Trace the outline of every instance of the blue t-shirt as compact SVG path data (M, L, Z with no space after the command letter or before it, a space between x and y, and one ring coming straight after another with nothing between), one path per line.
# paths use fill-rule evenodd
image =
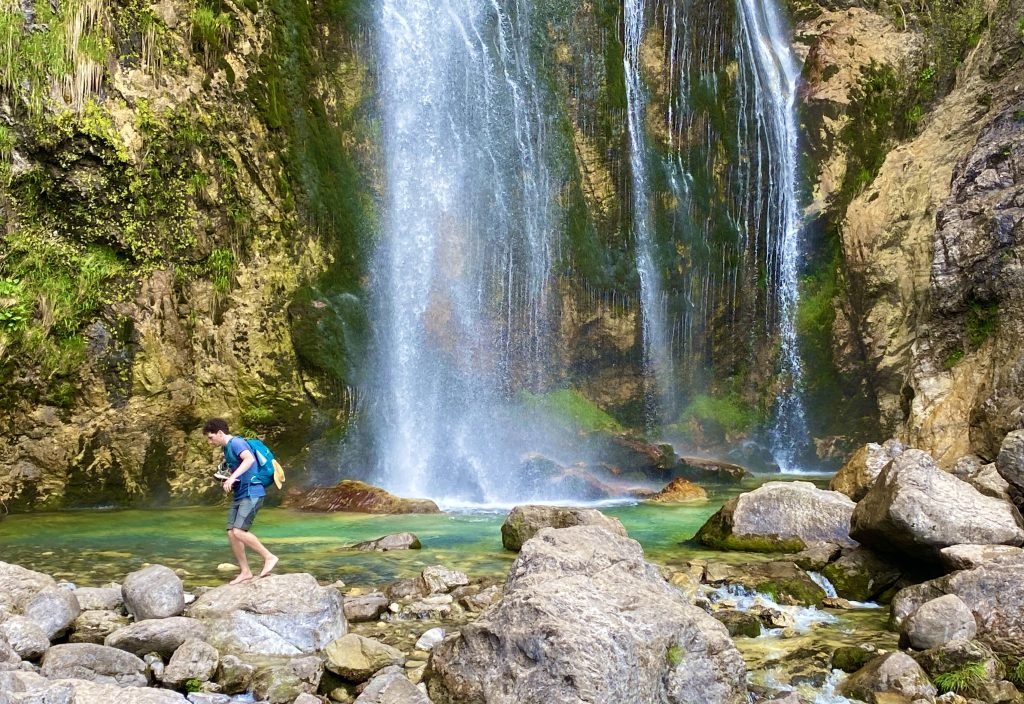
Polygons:
M254 461L250 468L237 479L234 488L234 500L239 500L247 497L252 498L262 497L266 495L266 490L257 478L258 465ZM232 473L241 465L241 454L246 451L252 453L255 460L255 455L248 444L243 438L233 435L224 449L225 459Z

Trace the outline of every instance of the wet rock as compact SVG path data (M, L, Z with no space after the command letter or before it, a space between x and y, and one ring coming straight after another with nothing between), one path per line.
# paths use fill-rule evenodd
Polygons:
M940 556L943 563L950 571L974 568L989 563L1009 563L1024 562L1024 548L1004 545L956 545L941 549Z
M207 632L205 626L195 619L180 616L163 619L155 619L137 622L110 634L104 641L105 645L127 651L141 657L147 653L155 652L168 659L182 643L191 638L205 639Z
M526 542L544 528L565 528L582 525L595 525L600 526L613 533L622 536L627 536L626 530L618 519L606 516L597 510L550 506L525 505L515 507L507 516L501 527L502 541L504 548L511 551L519 551Z
M730 637L734 638L738 636L753 638L758 637L761 633L761 622L756 616L750 613L732 609L724 609L712 612L712 616L717 620L725 625L729 633Z
M882 444L869 443L857 450L854 454L833 477L829 484L829 489L843 493L856 502L863 498L884 467L908 448L897 440L891 439Z
M708 570L708 583L724 583L739 586L749 591L767 594L779 604L808 606L820 604L827 594L811 577L792 562L780 561L760 563L749 563L727 567L727 571L718 574L713 570Z
M354 704L431 704L431 700L425 695L403 674L399 672L385 672L374 678L366 687L356 700Z
M207 682L213 678L218 668L219 660L219 653L214 647L201 640L189 638L174 653L164 670L161 679L165 685L176 688L182 686L189 680L197 680L201 682Z
M379 616L386 611L391 599L381 593L372 593L354 597L346 597L344 601L344 612L346 619L349 623L358 623L378 620Z
M876 653L857 646L841 646L834 651L831 660L831 665L832 669L837 669L847 673L852 673L859 670L870 661L878 655Z
M737 484L747 477L752 476L748 470L739 465L710 459L686 456L679 458L679 462L673 470L673 473L684 479L695 482L718 484Z
M924 650L942 645L953 640L970 640L974 638L977 628L973 615L963 601L952 593L926 602L904 621L901 630L901 643L905 642L909 647L919 650Z
M271 576L239 585L218 587L203 594L188 609L188 615L202 622L208 629L208 642L223 653L281 656L295 656L315 653L347 632L342 596L333 588L320 586L311 574L298 573Z
M788 557L803 570L821 572L825 566L839 557L843 549L838 545L831 543L816 543L803 550Z
M380 488L359 481L345 480L335 486L316 488L303 493L290 493L286 497L283 505L305 511L318 512L331 512L338 511L377 514L421 514L442 512L434 502L426 499L410 499L398 497Z
M494 585L481 590L474 594L467 594L457 598L459 605L467 611L474 613L480 612L497 602L501 598L502 592L502 586Z
M59 587L46 587L38 592L25 602L23 606L23 615L38 624L47 635L50 640L54 640L65 632L79 615L81 611L79 603L74 595L70 590Z
M418 650L428 652L443 640L445 636L445 631L441 628L432 628L423 633L417 640L414 647Z
M902 574L902 569L872 551L862 548L855 548L844 552L840 558L823 569L822 574L831 582L839 596L856 601L870 601L875 599L898 582Z
M33 621L21 616L13 616L0 623L0 635L23 660L35 660L41 657L51 645L49 639L41 627Z
M409 532L400 533L384 536L375 540L362 542L354 545L353 549L364 551L383 551L421 549L422 546L417 536Z
M80 605L82 611L117 611L124 606L121 586L115 587L105 587L99 588L81 587L74 590L74 594Z
M1001 680L1005 675L1005 669L999 660L988 647L978 641L968 640L953 640L912 655L932 679L941 674L961 670L967 666L983 662L985 680Z
M129 621L127 617L113 611L99 610L83 611L75 621L69 641L75 643L85 643L104 644L106 637L116 631L129 625Z
M874 658L862 668L851 675L839 685L838 691L844 696L861 700L870 704L885 704L887 700L884 695L894 694L912 700L920 697L929 700L937 694L937 690L924 671L910 656L900 652L894 652Z
M50 576L23 568L17 565L7 563L0 561L0 612L5 610L14 613L20 613L23 605L39 592L47 588L56 587L56 582Z
M674 479L660 491L648 500L657 503L665 503L670 504L687 503L707 500L707 492L701 487L693 483L682 478Z
M354 634L348 634L328 644L325 650L327 669L350 682L357 683L368 681L377 671L390 665L401 665L405 663L405 657L401 651L378 641Z
M253 693L258 699L267 701L271 704L291 704L301 693L312 694L317 691L324 669L324 663L319 657L309 656L288 659L258 668L253 681Z
M100 645L79 643L55 645L48 650L42 659L40 673L49 679L78 679L124 686L145 687L148 683L146 664L139 658L127 652L114 648Z
M398 600L409 597L416 597L427 596L426 587L419 577L407 578L397 580L388 585L385 589L386 596L391 600Z
M129 613L138 621L167 618L181 615L185 607L184 592L181 580L171 569L161 565L152 565L141 570L129 573L124 579L122 588L125 605Z
M942 548L963 543L1020 545L1024 540L1024 531L1018 523L1019 515L1009 503L983 495L970 485L941 470L927 453L917 450L907 450L886 467L852 514L851 536L866 546L885 552L896 552L915 560L937 559Z
M638 701L689 702L697 691L705 704L746 702L745 664L728 637L725 627L687 601L663 579L657 569L644 561L639 544L596 526L580 526L558 530L544 529L525 544L510 571L502 600L454 637L445 640L433 650L426 678L432 700L448 702L486 701L495 704L542 700L551 701L594 700L598 695L606 701Z
M215 679L220 686L222 691L227 694L237 694L250 690L255 673L255 667L251 664L234 655L225 655L220 658Z
M855 505L848 497L838 492L820 490L809 482L769 482L752 491L730 500L700 528L695 539L712 548L764 552L798 552L815 543L829 542L843 546L855 545L849 534L849 521Z
M434 565L423 569L419 577L423 590L427 594L446 593L459 586L469 585L469 580L466 574L458 571L448 569L440 565Z

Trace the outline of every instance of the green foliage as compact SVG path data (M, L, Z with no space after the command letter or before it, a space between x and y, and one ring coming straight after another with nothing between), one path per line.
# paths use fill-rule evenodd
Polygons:
M184 686L185 691L190 693L197 692L201 691L203 682L196 678L192 678L185 681Z
M677 644L672 644L667 648L666 655L666 661L671 668L675 668L682 662L684 655L683 649Z
M730 436L748 431L760 421L760 414L740 397L738 393L733 392L723 396L717 397L705 394L699 394L693 397L682 413L679 422L684 425L694 419L705 425L716 426Z
M1013 667L1009 668L1008 678L1019 687L1024 686L1024 658L1020 658ZM1024 34L1024 20L1022 20L1022 34Z
M0 162L6 162L10 160L13 153L13 149L15 144L15 135L6 125L0 124Z
M943 368L948 371L953 369L963 359L965 355L962 350L956 350L947 355L943 362Z
M29 318L30 312L25 293L18 279L0 279L0 328L9 333L13 333L23 329Z
M204 63L208 68L212 65L215 58L219 59L230 43L233 27L231 16L225 12L220 12L206 5L199 5L194 8L191 19L192 42L194 47L202 51L204 58Z
M995 330L998 323L999 308L997 303L985 305L972 301L968 311L965 323L965 334L968 342L974 348L979 347Z
M216 291L222 294L226 294L230 290L232 279L236 266L236 262L234 254L230 248L217 248L212 251L208 259L209 273Z
M986 677L986 667L984 662L967 663L957 669L935 675L932 681L941 693L953 692L958 694L971 693Z
M528 407L548 415L579 431L595 431L600 430L618 432L622 430L622 426L611 416L605 412L575 389L562 389L544 394L534 394L527 391L520 392L520 400Z

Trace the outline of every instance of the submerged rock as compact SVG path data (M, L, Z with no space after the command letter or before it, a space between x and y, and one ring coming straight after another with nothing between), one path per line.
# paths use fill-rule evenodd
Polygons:
M769 482L755 490L731 499L701 527L694 538L712 548L764 552L798 552L815 543L828 542L844 546L856 545L849 535L849 521L855 505L848 497L838 492L820 490L809 482Z
M427 499L409 499L396 496L380 488L356 480L343 480L333 487L322 487L309 490L304 493L299 492L289 493L282 505L304 511L319 512L331 512L338 511L377 514L424 514L441 512L435 503Z
M527 701L591 701L738 704L746 701L745 667L724 626L688 602L646 561L638 543L596 526L579 526L560 530L544 529L525 544L510 571L503 598L457 636L445 640L434 649L426 677L432 700L449 704L486 701L492 704L510 704Z
M548 527L557 529L583 525L597 525L623 537L627 536L626 530L618 519L606 516L596 509L585 509L553 506L526 505L515 507L508 515L501 527L502 543L506 550L519 551L524 543L535 535L542 529Z
M375 540L358 543L352 546L354 549L364 551L383 551L421 549L422 547L421 543L415 534L408 532L401 533L384 536Z

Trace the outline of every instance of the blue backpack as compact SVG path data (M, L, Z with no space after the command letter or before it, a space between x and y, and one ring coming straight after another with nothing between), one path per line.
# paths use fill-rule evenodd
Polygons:
M260 440L256 438L242 438L254 455L257 464L255 480L263 486L268 487L275 484L275 470L281 466L276 461L273 452ZM279 470L282 484L284 480L283 470ZM227 448L230 454L235 455L228 444ZM233 458L237 463L238 457Z

